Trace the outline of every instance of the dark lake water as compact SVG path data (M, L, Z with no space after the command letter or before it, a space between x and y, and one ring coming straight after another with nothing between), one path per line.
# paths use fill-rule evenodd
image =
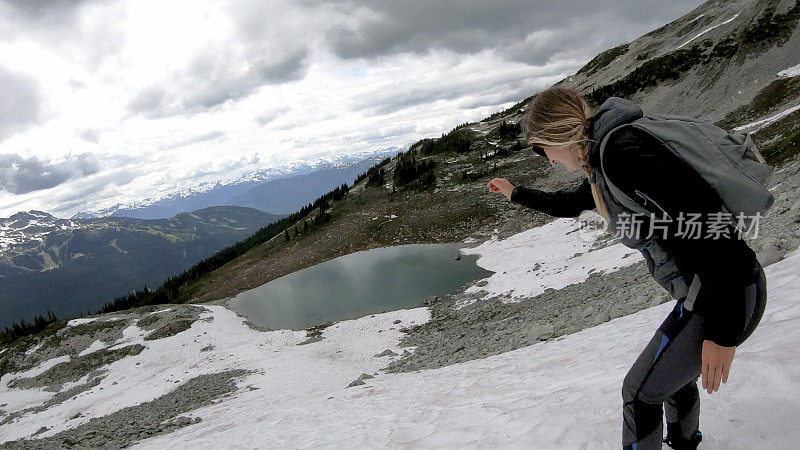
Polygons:
M274 329L303 329L326 322L356 318L371 314L420 306L425 297L453 292L469 281L490 276L493 272L478 267L475 263L479 255L462 255L461 260L454 260L463 244L416 244L378 248L345 255L278 278L251 290L240 293L228 302L228 306L255 323Z

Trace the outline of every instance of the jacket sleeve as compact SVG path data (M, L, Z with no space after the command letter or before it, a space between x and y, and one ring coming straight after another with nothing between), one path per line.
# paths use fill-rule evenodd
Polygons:
M547 192L522 186L516 186L512 192L510 199L511 201L556 217L578 217L582 211L594 209L595 206L588 179L584 179L580 185L573 189L551 192Z
M619 130L610 139L605 156L606 177L632 198L661 217L666 213L672 218L666 236L660 241L689 283L697 274L702 284L695 302L695 311L704 315L703 337L723 346L733 346L745 326L744 305L745 286L755 281L760 268L753 252L737 234L732 224L725 227L727 235L709 234L705 228L700 237L680 236L677 229L679 216L697 212L707 219L708 214L721 211L722 205L718 194L690 167L644 131L629 127Z

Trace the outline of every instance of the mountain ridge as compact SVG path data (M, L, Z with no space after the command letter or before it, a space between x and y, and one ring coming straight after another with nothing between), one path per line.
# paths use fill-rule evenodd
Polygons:
M339 155L333 158L293 164L272 169L264 169L244 175L238 179L228 182L218 181L210 186L203 186L169 194L163 198L153 198L140 200L129 204L118 204L111 207L76 213L71 218L87 218L111 216L133 217L147 219L163 218L182 212L210 206L243 206L254 207L265 212L282 213L271 209L269 203L263 204L257 201L246 204L240 204L231 200L238 196L246 196L248 192L270 182L322 172L329 170L340 171L339 175L332 174L330 181L324 185L326 190L346 182L351 182L354 177L347 169L354 167L356 172L362 171L387 155L394 155L404 148L390 147L354 154ZM314 192L290 203L297 209L323 192Z
M0 327L8 325L15 319L26 319L51 309L60 317L94 311L115 296L150 285L157 285L167 276L178 272L221 249L246 237L265 225L283 217L251 208L235 206L216 206L175 215L171 218L150 220L121 217L107 217L92 219L60 219L41 211L18 212L9 218L0 219Z

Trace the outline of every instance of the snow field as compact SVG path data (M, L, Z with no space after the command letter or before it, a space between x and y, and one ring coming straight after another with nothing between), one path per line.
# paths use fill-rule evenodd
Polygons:
M145 332L133 323L111 348L139 343L148 347L139 354L112 363L100 384L65 402L0 427L0 442L29 436L43 426L53 427L38 436L47 436L129 406L152 400L194 377L231 369L248 369L254 372L237 380L238 390L233 396L189 413L203 421L138 443L139 448L309 448L611 448L619 447L621 428L621 386L624 375L673 305L669 302L573 334L497 355L437 369L406 373L380 373L392 358L372 356L388 348L401 354L399 328L423 323L430 319L428 308L401 310L336 323L322 331L324 340L302 346L306 332L286 330L260 332L245 326L243 318L221 306L199 305L208 311L186 331L163 339L144 341ZM701 422L705 449L793 448L800 435L794 422L800 414L800 367L797 343L800 339L800 251L767 268L769 300L761 324L748 341L738 348L729 382L713 395L702 393ZM577 235L575 220L562 219L499 241L494 239L467 251L481 255L477 264L497 272L487 279L486 296L506 292L531 292L583 281L589 268L611 271L642 258L619 244L594 250ZM53 393L8 388L6 376L0 394L8 412L44 403ZM62 361L54 359L15 377L33 376ZM374 374L363 386L345 387L362 373ZM542 275L527 271L538 261ZM83 416L70 420L79 411Z
M134 324L123 330L124 337L112 345L110 349L139 343L148 347L138 355L126 357L104 367L108 372L100 384L65 402L38 413L25 415L17 421L0 427L0 443L29 436L44 425L52 428L36 437L45 437L123 408L152 400L170 391L188 379L204 374L216 373L235 368L249 369L257 373L240 381L240 387L252 385L268 395L271 401L293 401L308 395L319 396L336 389L342 389L364 372L373 373L388 364L388 357L377 358L372 355L388 348L398 353L403 351L396 346L401 335L397 328L424 322L430 318L427 308L396 311L335 324L325 330L325 340L307 345L296 345L306 339L306 331L283 330L260 332L249 328L242 317L224 307L199 305L209 310L190 329L164 339L144 341L145 332ZM11 396L20 400L3 408L10 412L38 405L51 398L53 393L40 390L24 390L10 389L4 376L4 383L0 384L0 395L6 403ZM12 374L13 377L34 376L67 359L63 357L50 360L24 374ZM68 388L87 381L85 377L77 382L67 384ZM81 411L82 417L69 419ZM400 318L401 324L392 324ZM214 349L203 351L210 345Z
M621 429L621 386L625 373L673 306L669 302L568 336L486 358L421 372L380 374L363 386L342 389L343 378L317 381L316 385L287 393L282 385L286 375L268 371L268 380L253 377L247 381L262 389L241 392L233 399L195 411L204 421L169 434L139 442L139 448L210 448L222 445L238 447L343 448L557 448L619 448ZM704 449L793 448L800 438L795 422L800 412L800 367L797 343L800 336L800 253L794 251L787 259L766 268L770 297L762 322L751 338L738 349L729 380L718 392L709 395L702 391L701 429L704 433ZM321 359L313 371L320 376L329 375L325 365L335 363ZM287 349L284 363L299 368L297 356ZM326 332L329 346L337 337ZM358 319L344 328L352 330Z

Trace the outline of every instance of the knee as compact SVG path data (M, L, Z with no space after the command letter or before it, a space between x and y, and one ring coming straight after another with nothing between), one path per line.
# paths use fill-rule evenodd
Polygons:
M626 374L622 386L622 398L624 403L632 402L635 398L640 386L641 380L633 373L633 369Z
M635 401L650 404L659 404L664 401L660 396L652 392L652 386L645 386L644 375L640 370L636 370L633 367L626 375L622 385L622 396L624 404L631 403Z

